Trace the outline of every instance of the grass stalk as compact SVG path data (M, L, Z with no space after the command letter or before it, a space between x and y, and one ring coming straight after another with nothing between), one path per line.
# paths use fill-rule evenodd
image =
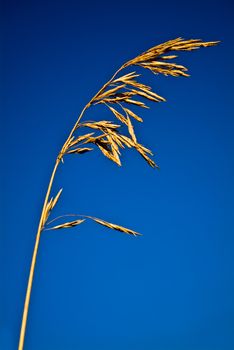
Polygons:
M84 218L81 220L76 220L58 225L51 228L47 226L57 219L72 215L63 215L47 223L47 220L58 200L62 191L61 189L55 198L50 197L57 169L64 156L75 154L82 154L93 150L93 148L87 147L82 147L90 144L97 147L107 158L121 166L120 155L120 149L127 148L134 148L152 168L158 167L150 157L154 154L150 150L138 142L131 118L140 122L144 121L131 109L136 107L149 108L142 100L157 102L164 102L166 100L151 90L151 87L137 81L138 77L142 75L135 72L131 72L117 78L116 77L120 71L127 67L134 66L141 69L147 69L156 74L187 77L187 67L170 62L177 55L167 55L171 51L190 51L203 47L214 46L219 42L204 42L198 39L185 40L181 38L177 38L153 47L122 65L85 106L82 111L70 132L56 159L46 193L36 236L30 269L23 312L18 350L23 350L32 288L37 256L41 234L43 229L47 230L73 227L80 224L89 219L94 221L99 224L114 230L120 231L130 235L136 236L140 234L132 230L103 220L98 218L85 215L78 215ZM79 122L88 108L97 104L101 104L111 112L113 117L117 118L120 125L105 120L96 122L94 121L83 123ZM77 131L84 127L89 129L92 133L76 136ZM128 130L128 137L119 131L121 126Z

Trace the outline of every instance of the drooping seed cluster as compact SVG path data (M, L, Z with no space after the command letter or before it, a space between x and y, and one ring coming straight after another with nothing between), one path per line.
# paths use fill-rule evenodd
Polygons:
M96 95L91 101L91 105L104 104L110 111L120 124L115 124L111 121L102 120L83 123L79 123L77 129L84 127L91 129L93 132L80 136L72 138L67 146L66 154L81 154L94 150L90 145L96 145L105 156L119 165L121 165L120 158L121 154L120 150L126 147L135 149L147 162L152 167L158 167L154 161L149 156L153 155L152 151L138 142L133 126L132 119L142 123L143 119L132 110L132 106L136 106L144 108L149 108L142 99L155 102L165 102L165 98L152 91L151 87L139 82L138 79L141 75L134 71L110 80ZM203 42L199 39L185 40L178 38L156 46L150 49L124 64L123 68L135 65L139 67L148 69L155 74L161 74L175 76L175 77L182 76L188 77L187 68L181 65L170 62L168 62L178 56L167 54L172 51L189 51L204 47L216 45L218 42ZM121 134L122 126L126 126L128 130L128 135Z

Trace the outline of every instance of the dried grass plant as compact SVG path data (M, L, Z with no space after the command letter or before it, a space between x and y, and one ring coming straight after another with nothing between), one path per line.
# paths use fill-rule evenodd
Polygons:
M26 293L18 350L23 350L29 304L36 260L41 234L44 230L52 230L70 228L81 224L88 220L92 220L99 224L115 230L138 237L139 233L130 229L111 223L95 217L80 215L75 215L77 219L57 225L53 226L50 225L59 218L48 221L48 219L59 200L62 192L62 188L54 197L50 197L53 183L58 166L62 163L65 157L72 155L76 155L81 156L85 153L94 151L94 148L98 148L104 156L108 158L119 166L121 166L121 162L120 158L122 149L127 148L134 148L152 168L158 167L151 157L153 153L138 141L134 130L133 121L143 122L142 118L132 110L132 107L149 108L144 101L162 102L166 101L165 98L152 91L151 87L140 82L141 74L135 70L129 73L123 74L123 70L133 66L137 69L145 69L149 70L154 74L162 74L166 76L183 77L188 77L187 68L182 65L173 62L178 51L190 51L205 47L216 45L219 42L204 42L200 39L184 40L181 38L176 38L151 48L123 64L86 105L83 109L60 151L56 159L45 197L37 232ZM86 110L99 104L102 104L104 108L107 108L116 121L108 120L94 121L96 120L81 121ZM60 217L60 219L64 219L67 215Z

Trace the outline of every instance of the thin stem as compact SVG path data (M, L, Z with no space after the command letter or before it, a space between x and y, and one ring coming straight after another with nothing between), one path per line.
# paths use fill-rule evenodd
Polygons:
M65 217L74 217L78 216L83 217L86 215L78 214L63 214L65 215L61 215L53 219L48 222L47 221L47 225L51 224L53 222ZM51 228L44 228L44 231L49 230L51 230Z
M54 180L57 169L59 164L67 150L74 133L78 126L80 121L84 114L86 110L90 107L92 103L99 94L112 82L115 77L122 69L126 67L125 64L118 69L107 83L103 85L103 86L91 100L86 105L83 109L79 116L77 120L60 151L56 160L51 176L47 190L42 210L37 232L33 253L30 269L25 300L22 320L18 350L23 350L24 344L25 334L27 322L28 312L31 294L33 280L38 250L41 234L43 227L43 220L45 215L46 209Z
M20 336L18 349L23 350L25 334L27 321L28 312L31 293L33 279L36 261L37 254L39 245L40 237L42 230L43 217L45 212L46 207L51 190L56 171L60 161L61 160L57 159L51 176L47 191L45 198L41 216L38 227L35 244L33 253L28 282L26 294L24 307L22 320Z

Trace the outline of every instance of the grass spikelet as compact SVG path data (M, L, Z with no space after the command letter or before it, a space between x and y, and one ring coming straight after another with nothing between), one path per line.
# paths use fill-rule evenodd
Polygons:
M121 125L114 124L110 121L107 121L103 120L103 121L88 123L84 123L80 126L82 126L88 127L92 129L97 129L101 130L106 128L115 129L119 128Z
M141 149L143 148L137 147L137 150L140 154L147 162L152 168L159 168L157 164Z
M119 157L117 153L115 151L114 155L111 150L110 150L105 146L101 143L99 143L101 142L97 143L97 145L101 151L104 155L105 156L109 159L116 163L117 165L121 166L121 162Z
M127 125L128 123L125 117L115 109L107 104L106 104L108 107L118 120L122 122L122 123Z
M113 83L116 83L121 82L126 83L130 80L131 80L140 76L140 74L134 74L137 72L132 72L130 73L129 73L119 77L119 78L113 80Z
M132 91L137 95L141 96L145 98L154 102L161 102L163 100L160 96L160 100L157 95L157 97L156 98L156 94L151 93L150 95L148 91L147 92L136 90L133 89Z
M69 222L64 223L59 225L57 225L51 228L47 229L48 230L55 230L59 229L68 228L74 227L78 225L79 225L85 221L85 219L79 219L81 220L76 220Z
M126 113L135 119L140 122L143 122L143 119L137 115L129 109L127 108L123 108Z
M51 197L51 198L48 202L45 208L43 213L42 214L42 226L43 228L46 223L50 214L53 202L53 197Z
M126 99L125 102L129 104L131 104L144 108L150 108L142 102L136 100L130 99Z
M101 225L105 226L111 229L112 229L125 233L136 236L142 235L141 234L137 232L130 229L126 228L125 227L114 224L100 219L92 217L89 217L93 220Z
M74 154L74 153L78 154L82 154L93 150L93 148L83 147L85 148L79 148L73 149L67 152L69 154Z
M72 141L69 145L69 147L72 147L81 142L88 139L89 138L93 135L94 135L93 131L92 133L90 133L77 137L77 138L72 140Z
M96 101L96 100L105 98L115 94L115 92L116 92L121 89L125 87L127 85L123 84L121 85L116 87L112 89L107 90L107 91L102 93L96 97L94 101Z
M133 126L129 117L128 118L128 129L129 133L131 136L133 141L136 143L137 141Z
M63 190L62 188L61 188L52 202L51 206L51 210L54 208L58 201L60 197Z
M126 136L121 134L122 135L118 135L119 138L128 148L135 147L135 142L134 144L133 140Z

